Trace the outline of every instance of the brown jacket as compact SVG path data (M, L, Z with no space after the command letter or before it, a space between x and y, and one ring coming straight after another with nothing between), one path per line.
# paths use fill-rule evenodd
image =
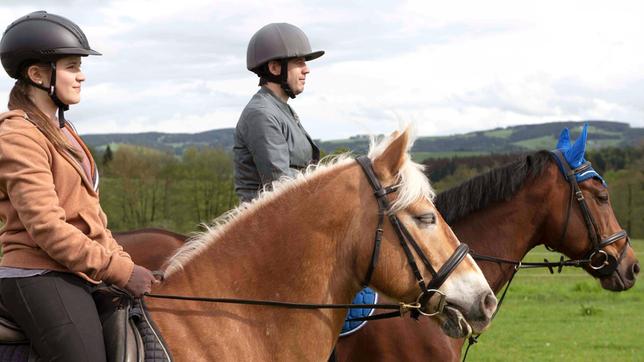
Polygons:
M123 287L127 284L134 265L129 255L116 243L107 227L106 217L99 204L99 196L77 160L65 152L61 154L54 146L27 118L23 111L15 110L0 114L0 217L5 224L0 233L3 254L0 265L4 266L73 272L94 283L102 281Z

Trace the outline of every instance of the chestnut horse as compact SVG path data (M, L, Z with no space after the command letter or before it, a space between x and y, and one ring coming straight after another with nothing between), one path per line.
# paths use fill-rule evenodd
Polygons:
M467 242L477 254L519 261L535 246L543 244L574 259L586 259L594 247L580 206L571 199L571 187L550 152L540 151L508 165L478 176L437 196L436 205L461 241ZM436 322L426 319L417 322L404 317L372 322L358 331L339 340L336 347L337 361L459 361L464 340L450 339L441 330ZM599 274L588 265L584 267L592 275L598 278L603 288L612 291L622 291L632 287L639 271L639 264L613 213L608 192L599 175L578 183L601 240L613 238L612 243L598 244L606 255L605 261L619 262L613 272ZM479 261L480 266L494 291L498 293L514 273L514 265L487 261ZM585 145L585 130L583 140Z
M166 265L163 284L153 287L153 293L189 296L242 298L294 302L343 304L350 302L365 280L370 279L370 285L385 295L407 303L414 303L426 290L420 291L417 276L408 265L415 259L426 260L435 267L449 265L455 251L462 250L457 239L433 205L431 188L419 165L412 162L407 152L411 143L407 132L396 133L371 149L369 154L373 167L371 173L376 180L365 177L368 172L351 159L344 157L291 180L285 180L273 185L273 191L263 193L258 200L240 206L209 229L182 246ZM346 309L325 309L309 310L147 298L145 301L175 360L182 361L222 360L227 361L324 361L330 356L346 314ZM479 332L486 327L496 306L496 300L477 265L469 255L465 255L438 290L446 295L447 306L438 316L447 333L463 336L471 331ZM404 234L418 242L418 249L404 249L405 240L399 238L402 226ZM374 234L381 236L378 258L374 245ZM421 277L427 282L434 278L423 268ZM372 188L373 182L396 187ZM390 202L392 207L385 211L381 206ZM383 231L374 232L379 224Z
M126 252L131 255L136 264L143 266L153 271L160 270L163 265L176 251L180 247L185 243L188 238L187 236L163 229L155 228L145 228L123 232L114 232L113 236Z

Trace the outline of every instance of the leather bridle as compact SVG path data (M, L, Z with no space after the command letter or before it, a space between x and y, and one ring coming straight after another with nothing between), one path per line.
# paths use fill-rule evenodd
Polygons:
M370 282L377 263L381 243L384 230L383 226L385 217L387 215L405 253L409 265L420 289L420 293L417 299L420 308L412 310L412 317L417 317L419 313L425 315L435 315L441 313L446 303L445 294L438 289L468 254L470 248L462 242L437 272L427 257L411 234L395 214L390 211L390 205L387 195L397 191L398 185L382 187L374 172L371 160L365 156L361 156L355 159L362 168L374 192L378 205L378 223L375 234L374 243L371 259L363 285L367 286ZM412 252L412 248L427 270L431 273L432 278L427 284L422 276ZM430 311L426 309L427 304L434 295L438 295L439 301L431 304L436 307Z
M625 230L621 230L603 239L600 234L599 229L586 202L584 195L579 186L576 175L586 171L591 168L591 163L587 161L575 169L571 169L563 154L560 150L555 150L550 152L558 161L564 171L564 176L566 180L570 185L570 196L567 209L564 227L559 242L554 245L559 245L564 239L566 235L572 207L573 199L577 200L586 225L592 248L584 255L583 259L590 268L589 273L595 277L603 277L611 275L616 269L625 256L626 250L630 244L630 240ZM604 251L603 248L614 243L622 238L626 238L626 243L622 249L618 258Z

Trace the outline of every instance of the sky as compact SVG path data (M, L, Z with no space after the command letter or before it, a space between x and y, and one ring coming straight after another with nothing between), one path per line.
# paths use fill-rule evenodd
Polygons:
M407 121L414 123L419 136L449 135L506 126L568 120L610 120L630 123L634 127L644 127L644 1L500 1L414 0L324 1L162 0L1 0L0 5L0 28L31 11L44 10L69 18L81 26L93 48L104 55L83 58L83 71L87 78L82 87L82 101L67 113L80 133L197 132L235 126L243 107L257 90L257 76L245 69L246 50L249 39L260 27L273 22L287 22L299 26L308 36L313 50L326 50L326 55L310 62L305 92L289 102L313 138L325 140L344 138L354 135L389 133ZM7 75L0 77L0 103L5 104L13 82Z

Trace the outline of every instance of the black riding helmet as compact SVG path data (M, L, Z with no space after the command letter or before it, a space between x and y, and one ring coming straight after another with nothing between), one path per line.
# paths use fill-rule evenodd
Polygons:
M56 61L63 57L73 55L84 56L101 54L91 49L86 37L78 25L68 19L58 15L48 13L44 11L37 11L22 17L10 24L5 31L0 42L0 56L2 64L9 76L15 79L21 79L40 89L47 91L52 99L59 109L59 120L61 129L65 124L64 111L68 109L69 105L65 104L57 97L55 88L56 80ZM50 62L52 70L49 89L32 81L28 77L24 79L24 69L34 63Z
M249 42L247 52L247 69L253 71L257 75L270 81L279 84L289 97L295 98L295 94L291 89L287 82L287 68L288 60L293 58L302 57L307 61L318 58L324 54L324 51L312 51L309 41L306 35L302 30L295 26L287 23L272 23L263 27L255 33ZM268 71L266 65L270 60L278 60L281 64L281 75L275 76Z

